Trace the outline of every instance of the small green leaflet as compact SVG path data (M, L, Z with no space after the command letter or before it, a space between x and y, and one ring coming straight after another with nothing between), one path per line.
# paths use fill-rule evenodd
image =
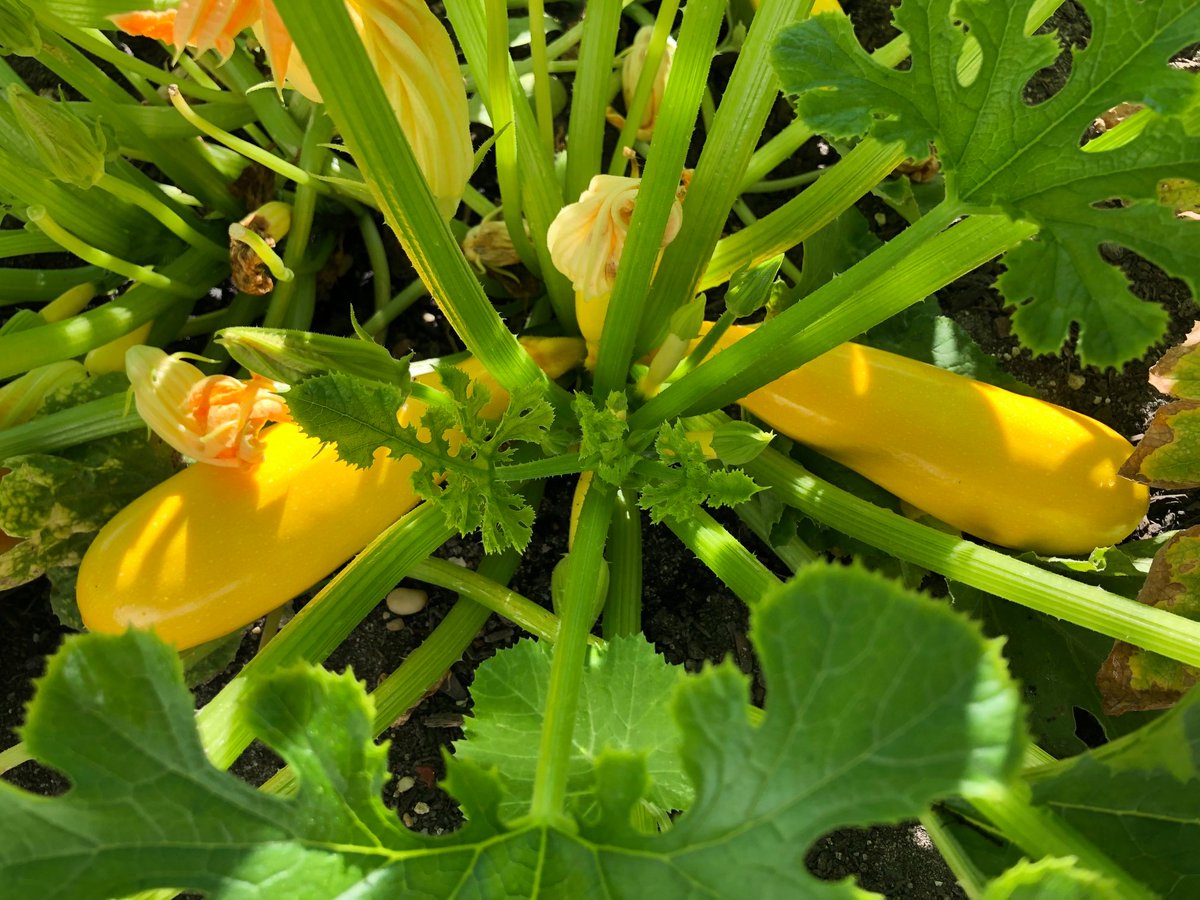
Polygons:
M596 812L592 769L604 751L644 752L648 779L647 804L656 817L690 805L691 787L679 764L680 731L670 714L670 699L685 673L681 667L671 666L641 636L611 640L604 649L593 649L583 681L568 786L568 799L577 815L590 818ZM528 640L482 664L471 687L475 714L463 722L467 739L456 742L455 756L484 768L493 767L504 787L504 798L498 812L508 822L525 813L536 770L538 744L549 686L551 653L547 645Z
M1200 297L1200 225L1178 219L1173 208L1160 201L1159 182L1194 175L1200 168L1200 139L1179 116L1198 101L1200 82L1167 62L1200 34L1200 5L1191 0L1083 0L1094 35L1088 49L1074 54L1071 76L1060 93L1032 107L1022 101L1026 81L1056 58L1060 48L1052 35L1025 36L1026 21L1034 1L904 0L894 18L913 46L910 71L896 71L877 64L861 49L845 16L821 15L785 30L776 48L775 63L785 90L796 95L797 112L812 128L838 139L870 134L882 141L902 141L910 155L922 158L933 141L946 176L947 201L963 214L999 212L1038 223L1042 233L1006 255L1007 272L998 283L1009 304L1017 307L1013 320L1017 335L1036 353L1058 352L1075 322L1079 327L1077 350L1084 363L1111 367L1140 355L1162 335L1168 315L1160 306L1134 298L1125 277L1099 257L1101 242L1124 245L1185 282ZM1102 152L1078 146L1093 118L1130 99L1147 105L1150 119L1138 138ZM976 68L963 65L963 52L978 50L982 59Z
M594 471L603 480L614 485L621 485L639 459L638 455L630 451L625 445L628 429L626 422L628 402L626 395L613 390L609 395L603 408L598 408L590 396L578 393L573 397L572 406L580 425L581 433L579 453L580 463L585 469Z
M679 678L668 705L682 740L679 763L694 785L695 801L663 835L644 835L630 824L631 811L648 795L648 757L645 751L606 749L596 754L593 771L595 815L564 830L528 820L510 826L501 814L506 782L495 772L460 757L449 758L447 787L464 804L469 824L453 835L436 838L406 832L380 801L386 750L371 741L371 703L353 677L302 666L267 675L251 684L243 701L246 726L296 769L298 793L287 799L260 794L207 762L174 652L146 633L70 638L41 681L23 735L33 755L69 776L74 789L62 797L39 797L0 782L0 882L16 895L53 899L115 896L159 886L200 890L224 898L327 897L592 898L640 896L862 897L850 883L821 883L807 873L803 856L815 839L834 827L913 817L941 797L1007 784L1016 774L1025 743L1017 688L1004 669L997 645L952 611L861 570L813 565L752 610L752 636L769 690L762 724L748 721L748 680L729 663ZM613 710L638 699L627 679L611 679Z
M342 374L313 377L292 388L288 395L289 410L302 429L323 442L336 444L339 457L357 467L371 466L376 449L384 446L395 459L410 455L422 464L412 475L413 490L422 498L439 503L449 525L464 534L480 529L486 552L494 554L510 547L522 550L529 542L534 513L514 486L495 477L495 468L509 461L518 442L541 444L548 440L554 413L535 385L514 392L498 422L484 415L492 394L478 381L472 381L459 369L444 365L436 371L452 402L435 404L422 412L419 422L401 426L396 415L408 398L401 388Z
M1185 900L1200 895L1200 872L1196 864L1196 848L1200 846L1200 691L1193 690L1174 708L1141 730L1090 752L1035 771L1031 776L1034 801L1058 813L1075 829L1104 851L1115 863L1163 897Z
M656 439L655 447L662 462L667 464L670 477L644 484L639 499L639 505L650 512L651 520L657 523L670 516L689 517L696 506L705 504L714 507L733 506L748 500L761 489L751 478L739 469L711 468L700 446L690 438L684 424L663 424Z

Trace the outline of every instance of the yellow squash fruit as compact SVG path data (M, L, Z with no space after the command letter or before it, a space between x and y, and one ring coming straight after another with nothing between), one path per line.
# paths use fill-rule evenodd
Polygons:
M228 634L288 601L326 576L417 503L408 478L418 464L408 457L397 460L378 454L372 468L356 469L338 459L335 450L301 433L296 425L284 422L262 432L262 460L250 469L194 464L141 496L105 525L85 555L79 571L76 597L85 626L92 631L114 633L131 626L150 628L182 650ZM524 340L525 347L551 378L560 375L582 362L583 342L565 337ZM493 391L485 415L499 415L508 398L473 358L458 365ZM400 411L399 418L405 425L419 418L425 407L412 400ZM421 382L437 384L436 374L420 376Z
M1147 512L1148 489L1117 474L1133 447L1111 428L1082 414L894 354L847 342L741 399L741 405L776 430L840 462L913 505L967 533L1007 547L1053 554L1079 554L1119 542L1133 531ZM750 328L734 326L719 341L723 349L750 332Z

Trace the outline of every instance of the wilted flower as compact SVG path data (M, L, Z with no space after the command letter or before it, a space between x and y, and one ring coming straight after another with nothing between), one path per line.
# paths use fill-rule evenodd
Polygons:
M593 177L587 189L576 202L562 208L548 229L546 242L555 267L571 280L576 291L586 299L607 295L613 287L642 179L622 176L598 175ZM664 247L676 237L681 224L682 208L678 198L673 204L660 245Z
M462 242L462 248L465 256L478 272L493 271L518 264L521 260L513 242L506 223L502 221L493 220L482 222L468 230ZM529 234L527 223L524 231Z
M637 136L639 140L649 140L653 133L654 126L660 109L671 67L676 44L673 38L668 37L658 70L655 76L648 100L638 126ZM622 87L626 110L631 106L638 83L645 65L649 45L654 28L650 26L643 26L636 34L630 51L624 60L622 70Z
M263 17L263 4L271 5L271 0L181 0L177 9L158 11L137 11L110 16L116 26L127 33L157 39L173 45L180 53L184 47L193 47L199 54L215 48L226 58L232 52L234 37Z
M160 349L138 344L126 353L126 370L132 385L138 412L156 434L183 455L202 463L230 467L250 466L259 460L262 452L258 434L268 421L287 422L290 417L285 401L274 392L285 389L284 385L254 374L247 382L225 375L206 376L201 370L176 356L169 356Z

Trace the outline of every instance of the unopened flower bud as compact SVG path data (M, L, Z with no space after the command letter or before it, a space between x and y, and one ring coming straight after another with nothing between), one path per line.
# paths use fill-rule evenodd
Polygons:
M107 144L103 130L98 123L88 123L70 111L66 104L38 96L17 84L10 84L7 89L7 99L16 119L42 164L53 178L84 188L92 187L103 177Z
M474 164L466 90L454 45L445 28L423 0L347 0L347 7L403 131L444 217L449 218L459 205Z
M42 42L35 15L30 8L19 0L8 0L0 5L0 55L34 56L42 49Z
M769 445L775 434L769 431L763 431L748 422L740 421L732 421L721 426L712 433L711 447L716 456L726 465L743 465L753 460Z
M648 99L638 126L637 138L644 141L651 138L665 92L676 44L673 38L668 38ZM626 110L630 108L644 67L651 38L654 28L649 25L641 28L636 34L630 51L624 60L622 71L622 87Z

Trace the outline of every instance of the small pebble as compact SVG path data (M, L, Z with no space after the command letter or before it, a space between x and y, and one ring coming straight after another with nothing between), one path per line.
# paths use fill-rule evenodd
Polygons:
M422 590L410 588L398 588L391 591L386 598L387 607L392 613L398 616L412 615L424 609L428 602L428 594Z
M468 564L466 560L458 557L450 557L446 560L449 562L463 568L467 568Z
M419 815L424 815L429 813L430 809L429 805L423 801L419 801L413 805L413 812Z
M1070 390L1080 390L1086 383L1086 378L1082 374L1076 373L1072 373L1067 376L1067 385Z
M401 618L395 618L397 619L392 619L386 622L385 629L391 632L397 632L403 630L405 627L405 621Z
M416 782L412 776L404 776L397 780L394 791L398 794L406 792L414 787Z
M402 820L405 826L410 828L414 825L414 820L412 816L408 813L403 813Z
M422 314L422 320L426 323L433 324L436 320L435 315L429 312L427 312Z
M874 216L874 220L878 226L882 226L886 224L887 219L885 214L881 213L876 213Z

